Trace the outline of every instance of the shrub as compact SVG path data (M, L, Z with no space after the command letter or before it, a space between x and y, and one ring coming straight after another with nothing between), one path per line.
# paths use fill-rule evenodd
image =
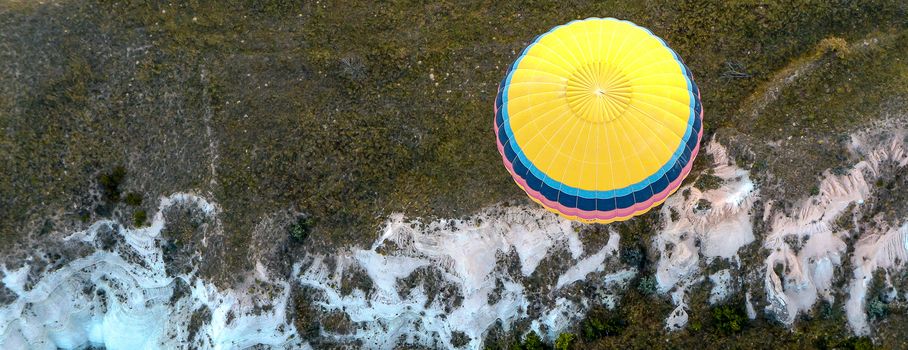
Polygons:
M839 344L839 349L858 350L870 350L874 349L872 341L867 337L852 337L844 342Z
M831 173L834 175L838 176L842 176L846 175L850 172L850 168L845 166L837 166L833 168L832 167Z
M340 59L341 70L343 77L354 82L359 82L365 79L367 75L367 69L365 64L359 56L354 55L350 55Z
M525 337L521 348L525 350L542 350L546 347L542 340L534 331L530 331Z
M91 216L90 212L88 210L82 209L81 209L78 214L79 215L79 219L82 223L86 223L90 220Z
M297 221L290 225L288 229L291 239L298 242L302 242L307 238L311 231L311 227L314 223L312 218L308 215L301 215L297 220Z
M819 42L818 47L821 53L834 53L836 57L841 58L845 58L851 51L846 40L842 38L836 37L829 37L824 39Z
M105 200L112 202L116 202L120 200L120 187L126 176L126 169L120 165L111 170L111 172L102 174L98 177L98 182L101 186L101 190Z
M709 210L712 208L711 204L708 200L704 199L700 199L696 204L694 207L694 211L699 213L700 212L704 212Z
M866 298L866 311L870 320L879 320L885 317L889 314L889 306L888 289L886 285L885 276L881 269L874 272L873 277L869 286Z
M464 332L458 331L454 331L453 333L452 331L451 343L453 346L459 348L464 346L468 344L470 340L469 336L467 336Z
M132 191L125 196L124 201L127 205L133 206L137 206L141 205L142 201L143 200L141 195Z
M737 333L741 331L746 324L748 320L744 311L739 307L728 305L722 305L712 309L713 319L716 329L725 334Z
M699 176L694 186L703 191L713 190L720 188L724 181L720 178L712 174L706 173Z
M887 304L882 301L878 299L873 299L868 302L867 309L867 314L871 320L878 320L883 318L888 315L888 308Z
M147 215L146 211L142 210L138 210L133 214L133 218L134 224L137 227L145 226L144 225L147 220Z
M601 312L595 312L594 310L582 324L583 337L588 341L592 341L607 336L615 336L620 334L626 326L626 321L616 316L610 317Z
M636 267L641 265L645 258L643 250L639 247L635 245L628 245L621 248L620 252L619 257L622 263L629 266L634 266Z
M638 283L637 288L640 293L644 295L652 295L656 293L657 289L657 282L655 276L649 275L650 276L645 276L640 279Z
M554 350L568 350L576 337L573 333L562 333L556 338L554 345Z

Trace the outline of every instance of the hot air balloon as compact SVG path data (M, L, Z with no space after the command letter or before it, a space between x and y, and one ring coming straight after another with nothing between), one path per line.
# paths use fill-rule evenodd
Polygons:
M589 18L558 26L539 36L525 49L511 66L499 87L495 105L494 131L505 166L517 184L536 202L553 212L570 219L591 223L606 223L625 220L644 213L659 205L678 188L690 170L702 136L702 109L699 92L690 72L677 54L652 32L631 22L609 18Z

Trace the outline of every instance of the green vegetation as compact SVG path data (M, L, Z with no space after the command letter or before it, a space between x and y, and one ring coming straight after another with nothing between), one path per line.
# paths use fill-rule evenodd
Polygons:
M469 343L470 339L464 332L458 331L453 331L451 337L451 343L454 347L459 348L465 346Z
M556 339L554 345L554 350L567 350L571 349L572 344L573 344L576 337L573 333L561 333Z
M870 320L878 320L883 318L888 315L888 307L886 303L879 299L875 298L868 301L866 306L868 315Z
M319 337L321 327L318 312L318 306L313 304L311 296L319 291L306 287L299 287L295 286L291 293L291 305L287 306L294 312L288 313L291 315L293 323L302 339L310 340Z
M889 304L890 300L888 296L888 292L885 279L885 273L881 270L877 270L874 274L868 289L865 302L866 302L866 310L868 317L871 321L879 321L889 315Z
M208 306L204 305L203 306L193 311L190 320L188 327L188 335L187 339L194 340L195 336L200 328L210 323L211 322L212 314L211 310Z
M637 286L639 292L644 295L654 295L657 291L657 283L656 279L654 275L649 275L639 279Z
M101 188L102 194L104 199L110 202L119 202L121 192L120 187L125 179L126 173L126 169L121 166L117 166L110 171L99 175L98 178L98 182Z
M700 198L697 202L693 208L695 212L704 212L709 210L713 207L710 201L704 198Z
M126 195L124 199L124 203L128 205L133 207L141 205L143 200L142 195L138 193L134 192L131 192Z
M341 286L340 291L342 296L346 296L351 294L353 290L358 289L364 292L366 296L370 296L374 288L373 282L365 271L358 266L344 271L343 277L341 281Z
M544 344L541 338L534 331L530 331L525 337L522 343L516 345L511 349L518 350L542 350L547 348L546 344Z
M599 339L603 337L611 336L615 336L621 333L628 325L625 319L619 315L603 308L593 308L588 314L585 320L580 324L581 334L586 341L591 341Z
M891 163L886 163L883 171L884 175L876 181L873 189L874 193L872 205L865 209L863 217L868 219L879 216L887 222L898 224L908 216L908 206L904 205L908 200L908 172L901 170L896 170L895 165Z
M624 265L637 268L639 273L643 274L649 270L647 264L650 260L654 260L657 258L647 256L647 249L650 243L650 239L655 235L657 230L661 224L662 218L659 211L650 211L633 220L615 223L610 226L620 234L619 245L619 254L620 260Z
M138 210L134 212L133 217L133 222L136 227L139 227L144 226L147 220L147 214L145 210Z
M904 57L908 51L908 31L903 26L892 28L882 27L864 37L844 38L829 38L818 43L811 52L806 53L778 74L776 78L785 82L785 86L778 86L777 97L766 105L756 116L746 111L756 103L746 103L741 106L741 115L757 119L753 122L743 123L733 132L745 134L756 161L766 165L766 169L756 174L756 181L763 181L771 177L773 186L765 188L765 193L773 197L785 196L796 197L818 193L817 178L827 169L833 169L834 174L841 174L855 161L846 158L847 133L868 123L868 116L885 115L899 109L908 96L908 63L897 57ZM781 147L765 146L771 142L781 142Z
M311 231L311 227L313 226L314 222L311 216L307 215L302 215L297 218L297 220L289 226L288 231L290 236L293 240L297 242L301 242L305 241L308 237Z
M79 219L82 223L86 223L90 220L91 216L90 212L87 210L83 209L78 212Z
M694 186L703 191L718 189L724 181L720 178L712 174L712 168L709 171L700 175L697 179Z
M748 321L747 317L743 309L740 305L727 305L716 306L712 311L713 321L717 330L726 334L729 334L741 332Z

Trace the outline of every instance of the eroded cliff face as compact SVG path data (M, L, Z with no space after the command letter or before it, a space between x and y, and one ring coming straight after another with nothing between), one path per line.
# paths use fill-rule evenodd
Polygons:
M239 277L239 285L222 289L200 274L207 264L218 264L217 250L221 211L218 205L196 194L178 193L160 199L149 227L133 229L111 220L97 221L86 230L69 233L58 244L39 247L33 257L7 261L3 269L4 305L0 312L0 343L3 347L74 348L87 345L115 348L194 346L216 348L242 348L258 344L289 348L349 344L372 348L390 348L404 343L434 347L480 347L491 333L533 331L549 341L577 327L587 311L598 305L620 309L625 291L652 275L656 298L669 298L676 308L664 316L666 333L688 328L690 289L710 286L708 304L743 302L749 318L770 318L789 326L821 301L844 308L850 328L859 336L873 333L865 312L868 289L875 272L882 270L889 302L900 302L906 293L893 274L901 273L908 256L908 225L904 210L886 208L903 200L902 182L908 161L905 130L875 128L853 134L849 148L858 162L846 170L828 171L813 196L792 201L791 207L777 206L775 200L761 197L760 186L752 181L750 172L738 167L721 143L710 141L704 149L712 163L698 178L675 193L653 217L656 223L643 251L629 250L616 225L587 226L569 222L533 206L498 205L463 219L419 219L397 214L390 216L371 246L289 255L279 247L293 245L284 229L295 215L282 211L266 217L256 227L260 236L249 258L255 269ZM653 261L642 272L640 258Z

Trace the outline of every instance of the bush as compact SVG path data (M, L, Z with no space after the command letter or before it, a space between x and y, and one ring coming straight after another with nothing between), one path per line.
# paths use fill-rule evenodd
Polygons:
M542 340L534 331L530 331L525 337L523 343L521 347L524 350L542 350L546 347Z
M656 293L657 289L657 282L655 276L649 275L650 276L645 276L640 279L638 283L637 288L640 293L644 295L652 295Z
M145 223L147 220L147 215L146 211L142 210L138 210L133 214L133 218L134 224L136 227L140 227L145 225Z
M870 350L874 349L872 341L867 337L852 337L847 340L839 344L837 348L841 349L854 350Z
M620 334L627 326L627 322L623 319L617 316L609 316L605 311L600 309L591 311L586 320L583 321L582 326L582 334L585 340L589 341L593 341L606 336L615 336Z
M712 311L714 324L717 330L725 334L737 333L741 331L748 321L746 314L740 307L729 305L722 305L714 308Z
M888 297L888 289L886 285L885 276L881 270L876 270L873 275L866 298L866 313L871 321L879 320L885 317L889 314L889 309L888 302L890 301Z
M720 188L724 181L720 178L710 173L706 173L699 176L694 186L703 191L713 190Z
M568 350L576 337L573 333L562 333L556 338L554 345L554 350Z
M845 166L837 166L833 168L832 167L831 173L834 175L838 176L842 176L846 175L850 172L850 168Z
M871 320L878 320L883 318L888 315L888 305L882 301L878 299L873 299L868 302L867 309L867 314Z
M464 332L458 331L454 331L453 333L452 331L451 343L453 346L459 348L469 344L470 338Z
M288 231L292 240L299 242L304 241L309 235L311 231L311 228L314 223L313 219L308 215L302 215L294 223L289 226Z
M139 194L134 192L130 192L125 196L124 201L127 205L133 206L137 206L141 205L142 201L142 196Z
M86 223L90 220L91 216L90 212L89 211L85 209L81 209L78 214L79 218L79 219L82 223Z
M712 208L711 204L708 200L704 199L700 199L696 204L694 207L694 211L698 213L704 212L709 210Z
M829 37L824 39L819 42L818 47L819 51L823 54L828 53L834 53L836 57L840 58L844 58L851 53L851 49L849 48L846 40L842 38L836 37Z
M102 174L98 177L98 182L101 187L101 189L104 199L110 202L116 202L120 200L120 187L126 176L126 169L120 165L111 170L111 172Z
M645 258L644 253L641 248L635 245L629 245L621 248L619 256L621 262L626 265L636 267L640 266Z

